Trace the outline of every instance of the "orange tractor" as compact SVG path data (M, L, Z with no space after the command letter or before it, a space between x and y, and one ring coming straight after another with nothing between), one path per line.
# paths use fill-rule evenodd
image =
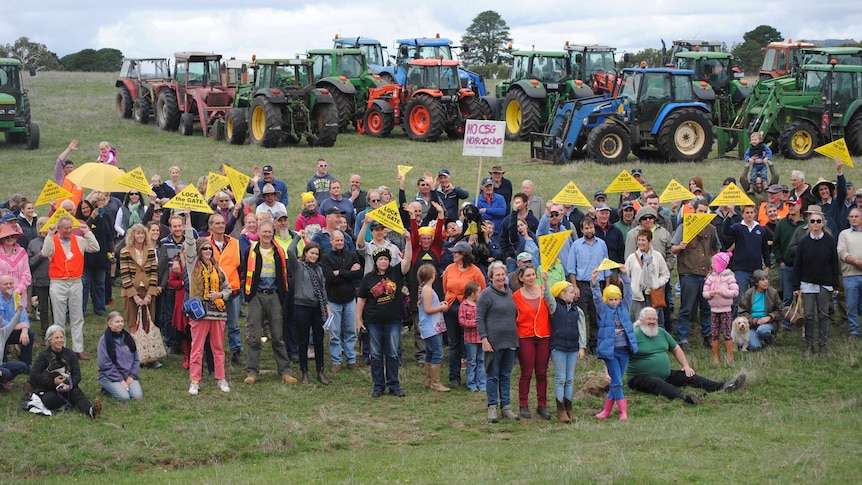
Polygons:
M444 131L451 138L463 138L466 119L490 119L490 114L472 90L461 87L458 71L458 62L454 60L434 59L414 59L409 62L406 85L392 84L370 89L367 107L363 116L360 131L376 137L388 137L396 124L401 126L411 141L436 142Z

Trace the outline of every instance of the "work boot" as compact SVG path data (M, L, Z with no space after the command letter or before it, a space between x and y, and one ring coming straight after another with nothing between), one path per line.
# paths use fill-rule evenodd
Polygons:
M425 376L425 383L424 385L427 390L431 387L431 365L430 363L426 363L424 364Z
M570 421L573 422L578 421L578 418L574 415L573 410L573 403L571 399L564 399L564 404L565 410L568 416Z
M511 406L507 405L508 406L503 406L501 409L501 413L503 417L509 419L518 420L520 419L518 415L511 408Z
M532 417L528 406L521 406L519 409L519 415L525 419L531 419Z
M83 352L77 352L76 355L79 361L88 361L92 359L85 353Z
M243 381L244 384L254 384L256 381L256 375L252 374L248 374L246 378Z
M807 344L806 350L804 352L804 357L809 358L813 356L813 344Z
M550 414L544 406L538 406L536 410L537 415L543 419L548 420L552 419Z
M282 381L286 384L295 384L298 382L297 379L290 374L286 373L281 376Z
M237 351L232 353L231 362L234 365L242 366L246 365L246 363L245 359L243 359L241 351Z
M703 344L704 348L709 348L711 345L711 337L708 335L704 335L703 338Z
M565 423L569 423L571 421L566 410L563 402L557 400L556 402L557 412L557 416L559 421Z
M426 364L426 367L429 369L430 389L439 392L449 392L451 389L442 385L440 381L441 368L441 364Z
M827 356L827 348L826 344L821 344L819 345L819 349L818 356L821 358L826 358Z
M732 340L725 340L724 343L726 356L726 359L729 364L733 364L734 360L733 355L734 345Z
M321 368L317 370L317 378L319 382L323 385L328 385L329 383L324 374L324 370Z
M700 403L700 399L697 395L693 394L687 394L685 395L684 396L684 401L688 404L696 405Z
M714 364L720 364L720 356L719 343L717 340L711 342L712 351L713 359Z
M607 419L610 415L612 411L615 401L612 399L607 399L604 407L603 411L594 416L598 419L603 419L601 420Z
M628 417L627 412L627 399L620 399L622 400L617 400L616 403L620 413L620 415L619 419L622 420L627 420Z
M733 379L729 381L725 382L722 388L725 392L730 393L740 389L745 384L746 380L746 376L743 372Z
M302 372L301 370L301 383L304 384L309 384L309 375L307 370L303 370Z
M497 406L495 405L490 405L492 406L488 406L488 410L487 417L489 423L496 423L499 421L498 414Z

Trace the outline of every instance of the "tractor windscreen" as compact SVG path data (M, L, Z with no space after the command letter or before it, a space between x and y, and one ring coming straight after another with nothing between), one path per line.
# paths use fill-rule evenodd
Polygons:
M416 46L408 46L408 59L414 59L425 58L449 60L453 59L452 54L451 47L447 45L443 45L441 46Z
M206 86L212 84L219 86L222 85L221 76L221 72L219 64L217 60L208 60L204 61L190 61L188 65L188 84Z
M805 71L804 86L803 91L808 92L818 92L825 91L826 87L823 83L827 76L827 73L823 71L814 71L809 70Z
M530 77L543 82L558 82L564 79L567 75L566 64L566 58L560 57L551 57L535 56L533 62Z
M778 52L775 48L767 48L764 59L761 69L767 71L771 71L775 69L776 63L776 56Z
M615 69L614 57L612 52L587 52L584 57L584 71L586 75L585 79L592 79L593 74L609 72Z
M363 67L361 55L342 55L337 57L337 61L336 72L348 78L357 78L363 74ZM319 77L318 73L315 70L315 76Z
M381 66L386 64L386 60L383 53L382 47L379 45L362 45L358 46L363 52L365 55L367 63L373 65L381 65Z
M19 67L12 65L0 65L0 92L18 93L19 89Z

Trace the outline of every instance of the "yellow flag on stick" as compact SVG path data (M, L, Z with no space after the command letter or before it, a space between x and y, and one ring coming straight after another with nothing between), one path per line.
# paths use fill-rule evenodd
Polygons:
M59 219L64 216L69 216L72 220L72 227L75 228L80 225L79 221L71 214L65 209L61 206L53 213L43 226L42 231L40 232L46 233L51 225L56 225Z
M590 201L586 198L582 192L573 181L570 181L558 194L553 197L553 202L558 204L587 207L591 205Z
M141 167L134 168L135 169L113 179L112 182L117 183L138 191L142 194L149 194L153 190L146 176Z
M686 243L692 241L703 229L710 224L711 220L716 217L717 214L688 214L684 216L683 227L682 241Z
M163 206L165 208L184 210L188 206L193 212L210 213L214 212L204 198L193 184L189 184L187 187L177 194Z
M68 191L53 181L47 180L43 188L34 205L37 206L49 203L53 200L58 200L67 198L73 195Z
M854 167L854 165L844 138L842 138L825 145L815 148L815 152L819 153L829 158L838 158L846 165L850 167Z
M736 184L731 182L709 205L712 206L722 206L732 204L739 206L754 205L754 203Z
M388 228L399 233L403 232L405 228L396 201L392 201L376 209L371 210L366 214L366 218L376 221Z
M245 192L251 177L240 172L226 165L223 167L229 180L230 187L238 201Z
M606 193L613 193L637 191L641 191L645 190L644 186L639 182L626 170L622 170L620 173L605 190Z
M567 239L569 238L572 232L570 229L566 231L539 236L538 240L542 265L542 269L547 272L556 260Z
M600 271L613 269L618 268L623 265L607 258L604 258L596 269L596 270Z
M401 165L397 165L398 174L402 176L404 176L413 169L413 166Z
M208 175L207 188L205 197L208 200L230 183L230 180L228 176L219 174L211 171ZM238 194L235 193L234 195L238 201L242 199L242 193Z
M697 196L687 188L674 179L672 179L659 198L660 203L664 203L676 201L684 201L693 199Z

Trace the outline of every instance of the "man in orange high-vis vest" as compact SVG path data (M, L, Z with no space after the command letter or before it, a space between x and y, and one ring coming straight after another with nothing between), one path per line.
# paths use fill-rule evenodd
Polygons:
M49 292L54 318L54 324L65 327L66 315L68 311L72 335L72 348L79 360L91 360L84 352L84 344L83 327L84 323L83 308L83 287L82 278L84 266L84 253L97 253L100 249L99 244L87 224L80 224L79 228L84 237L72 235L73 219L67 216L59 218L56 226L49 226L41 252L42 256L49 260L49 277L50 281Z
M213 256L226 276L233 292L230 298L226 300L226 309L227 315L226 324L229 346L232 353L231 363L237 365L246 365L242 355L243 348L238 320L242 301L239 297L241 287L239 269L241 261L239 242L237 238L232 238L225 233L225 221L222 215L215 213L210 215L208 223L209 238L213 244L214 251Z

